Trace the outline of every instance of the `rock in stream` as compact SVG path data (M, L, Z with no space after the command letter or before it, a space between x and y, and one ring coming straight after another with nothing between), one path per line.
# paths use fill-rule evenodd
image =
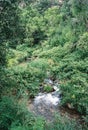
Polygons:
M49 80L46 79L45 81L44 79L44 83L46 81L48 85L48 82L50 84L51 83L53 85L54 91L49 93L43 92L45 93L40 92L33 100L32 102L31 100L31 104L30 102L28 106L29 111L33 112L36 116L41 116L47 120L52 121L55 114L55 112L56 112L60 109L58 109L61 97L60 99L60 92L57 86L55 86L54 82L49 79Z

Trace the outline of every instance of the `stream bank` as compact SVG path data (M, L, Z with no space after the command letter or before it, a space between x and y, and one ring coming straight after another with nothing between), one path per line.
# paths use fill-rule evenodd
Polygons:
M65 115L72 119L77 119L78 121L81 117L81 115L73 109L69 109L68 107L61 107L60 103L61 101L61 92L60 90L58 81L53 81L50 79L44 79L44 83L46 87L46 85L52 86L50 87L52 88L50 92L46 92L44 91L44 87L42 86L40 86L40 93L31 100L28 101L28 110L34 113L36 117L37 116L40 116L44 118L45 120L50 122L54 121L54 118L57 113L63 116L65 116Z

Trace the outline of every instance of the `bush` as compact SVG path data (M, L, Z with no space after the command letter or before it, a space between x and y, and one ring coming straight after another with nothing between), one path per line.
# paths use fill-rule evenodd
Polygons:
M20 104L19 106L17 100L16 100L12 97L3 97L0 101L0 130L17 130L24 129L22 130L26 129L25 130L29 129L32 130L31 127L32 129L35 120L33 114L32 114L26 109L25 104L23 105Z
M44 87L44 91L47 92L52 92L53 90L52 86L49 86L45 85Z
M39 85L47 75L46 72L49 68L49 63L48 65L47 60L41 59L35 59L35 60L30 62L30 63L22 65L24 66L18 65L19 66L14 66L11 68L5 69L5 76L3 75L4 76L4 80L5 80L3 83L4 87L5 86L3 90L3 94L7 94L5 93L9 92L7 93L11 95L11 93L16 96L19 97L21 97L23 94L24 93L27 91L28 91L29 96L33 97L38 93L39 89Z
M17 116L17 110L18 112L17 107L17 106L13 99L8 97L3 97L0 101L0 129L7 130L8 130L8 129L12 123L13 122L15 121Z
M78 40L77 48L79 52L83 59L84 58L88 56L88 33L87 32L85 33L81 36L80 37L79 42Z

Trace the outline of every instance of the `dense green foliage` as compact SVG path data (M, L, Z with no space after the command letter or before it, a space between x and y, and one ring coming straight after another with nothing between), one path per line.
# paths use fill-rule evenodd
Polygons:
M0 129L3 130L9 130L7 129L12 130L36 130L34 129L39 130L52 130L50 129L55 130L59 129L62 130L76 130L78 129L83 130L87 130L86 126L85 129L82 129L81 125L77 126L77 125L74 120L71 120L69 123L69 119L67 116L67 118L63 117L63 118L60 116L56 116L55 119L54 124L47 123L43 118L39 117L35 118L32 114L25 109L24 110L24 105L18 105L16 104L16 100L9 97L3 97L1 102L0 103ZM68 118L68 120L66 119ZM62 121L63 119L63 123Z
M0 3L0 129L3 130L49 130L73 130L80 129L87 130L86 125L83 129L79 124L78 128L77 125L74 121L70 122L62 117L56 117L54 123L48 125L45 120L41 119L41 117L37 118L30 114L26 109L21 109L25 107L19 105L19 100L23 98L28 98L26 99L33 98L39 91L39 87L43 82L45 78L58 79L60 83L60 88L62 95L61 105L68 106L67 104L70 104L71 108L76 110L85 116L85 122L88 122L88 61L88 0L63 0L59 2L58 0L53 1L51 0L18 0L20 1L14 0L1 0ZM44 91L49 92L51 88L49 86L45 86Z

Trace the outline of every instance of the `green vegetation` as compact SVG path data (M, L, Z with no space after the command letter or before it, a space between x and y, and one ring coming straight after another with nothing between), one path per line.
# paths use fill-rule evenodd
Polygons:
M1 0L0 3L0 129L3 130L68 130L74 130L78 129L87 130L88 128L87 124L88 122L88 60L88 0L62 0L62 2L57 0L54 1L50 0L18 0ZM60 84L60 88L62 95L61 105L65 106L69 103L71 107L75 109L84 116L85 122L82 127L81 125L77 126L77 124L74 120L68 119L68 120L61 116L55 117L54 123L48 125L46 121L40 117L36 117L27 110L20 103L19 105L19 100L24 98L28 99L33 97L38 94L40 85L42 84L45 78L59 79ZM50 86L45 86L44 91L50 92L51 90Z
M53 90L53 88L51 86L47 85L44 86L44 91L47 92L52 92Z

